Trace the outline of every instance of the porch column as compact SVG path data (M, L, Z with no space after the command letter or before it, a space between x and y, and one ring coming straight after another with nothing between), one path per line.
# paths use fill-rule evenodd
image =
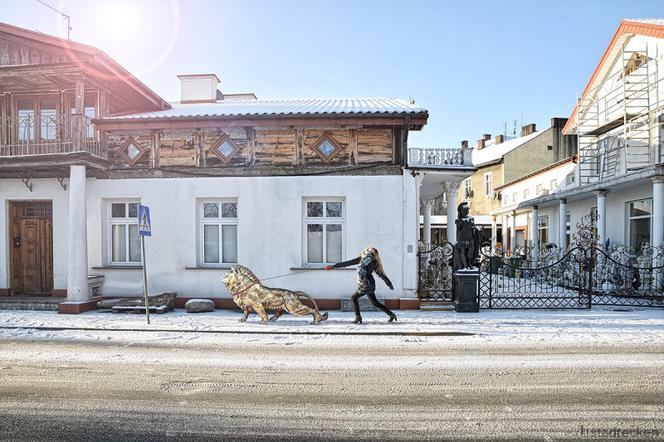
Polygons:
M606 194L609 193L605 190L601 190L596 192L597 198L597 210L598 216L597 225L597 229L599 237L599 242L598 246L602 249L604 249L604 245L607 239L606 234Z
M84 113L85 115L84 92L84 79L80 77L75 79L75 95L74 100L75 114L71 116L72 120L72 147L74 152L84 151L86 134L85 120Z
M432 208L434 201L432 200L425 200L423 207L423 240L424 244L431 244L431 222Z
M566 217L567 209L567 203L566 199L562 198L559 201L559 225L558 244L563 255L567 249L567 240L566 236L567 232L566 225L567 221Z
M657 177L653 179L653 206L652 210L653 234L651 244L656 247L664 245L664 177Z
M86 168L82 165L71 165L70 169L69 188L69 215L68 238L68 267L67 290L67 302L83 302L89 300L88 285L87 235L86 228Z
M509 216L506 215L502 216L502 253L505 254L507 253L507 246L509 238L509 226L508 217Z
M538 218L538 206L534 205L531 210L531 222L530 229L531 227L530 235L532 246L532 256L534 260L538 259L539 255Z
M491 233L491 247L494 251L497 245L497 218L496 216L492 216Z
M651 244L655 247L664 247L664 177L657 177L653 179L653 195L652 218L653 227ZM664 290L664 270L659 270L655 272L655 287L660 290ZM654 267L659 267L664 264L664 260L656 254L657 258L650 264Z
M516 246L516 213L517 212L513 211L510 216L510 222L511 226L510 235L510 247L512 253L515 250Z
M446 183L447 201L447 241L455 245L457 241L456 234L456 224L455 222L457 218L457 196L459 187L459 183Z

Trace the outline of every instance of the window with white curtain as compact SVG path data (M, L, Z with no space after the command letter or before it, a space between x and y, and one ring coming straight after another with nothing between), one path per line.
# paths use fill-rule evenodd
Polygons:
M121 202L115 201L109 202L108 211L109 209L108 225L109 257L108 262L112 265L131 265L140 264L141 260L141 250L140 237L138 231L138 202Z
M305 265L331 264L342 261L344 246L345 205L343 199L337 198L306 198L304 202L304 232L305 238L304 257Z
M199 246L199 261L202 266L216 266L237 263L237 227L238 223L237 200L201 200L199 206L200 219Z

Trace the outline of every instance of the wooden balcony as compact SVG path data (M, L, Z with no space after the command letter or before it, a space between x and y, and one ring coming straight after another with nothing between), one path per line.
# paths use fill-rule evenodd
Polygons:
M5 119L0 122L3 136L0 140L0 177L22 177L61 176L68 165L82 164L95 169L104 169L107 165L106 143L101 140L89 118L82 115L72 115L65 119L61 116L47 115L35 119L28 115ZM82 127L76 127L79 123ZM77 138L74 134L80 134Z

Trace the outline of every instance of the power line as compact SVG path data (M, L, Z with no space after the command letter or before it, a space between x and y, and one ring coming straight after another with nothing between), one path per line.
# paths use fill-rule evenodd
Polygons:
M50 5L42 0L35 0L37 1L41 4L56 12L62 16L64 18L66 18L67 22L67 39L70 40L70 32L72 28L70 24L70 16Z

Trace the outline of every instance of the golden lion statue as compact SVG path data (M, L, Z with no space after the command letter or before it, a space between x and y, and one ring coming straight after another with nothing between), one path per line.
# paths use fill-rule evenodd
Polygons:
M301 291L294 291L283 289L265 287L249 269L241 265L234 265L222 280L232 294L234 302L243 310L244 315L240 322L246 321L251 309L261 317L261 322L274 321L278 319L284 310L296 316L302 316L310 314L314 317L313 325L328 319L328 313L321 314L315 301L311 296ZM309 299L314 305L313 309L303 304L301 298ZM274 310L274 315L268 319L267 310Z

